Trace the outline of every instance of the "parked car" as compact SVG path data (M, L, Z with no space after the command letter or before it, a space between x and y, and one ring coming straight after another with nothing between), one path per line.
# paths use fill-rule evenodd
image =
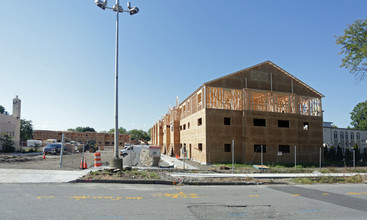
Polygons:
M61 149L61 144L54 143L50 143L48 144L43 148L43 152L46 154L50 153L55 154L60 153Z

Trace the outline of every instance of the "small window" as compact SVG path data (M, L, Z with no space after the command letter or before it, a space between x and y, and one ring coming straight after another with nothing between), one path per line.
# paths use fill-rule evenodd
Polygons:
M278 127L287 128L289 128L289 121L287 120L278 120Z
M279 150L277 151L284 153L290 153L290 146L288 145L279 145Z
M190 129L190 123L188 122L187 128Z
M258 119L254 118L253 121L253 125L256 126L261 126L265 127L266 125L266 120L264 119Z
M202 118L199 118L198 121L198 126L201 126L202 124Z
M224 120L224 125L231 125L231 118L225 117Z
M224 152L231 152L231 144L224 144Z
M202 151L202 143L199 143L198 146L198 150L201 151Z
M308 122L304 122L303 125L303 130L309 130L309 123Z
M261 146L262 146L262 152L265 153L266 153L266 145L259 145L254 145L254 152L257 153L261 153Z
M180 126L180 130L182 130L182 126Z
M186 130L186 124L183 125L183 130Z

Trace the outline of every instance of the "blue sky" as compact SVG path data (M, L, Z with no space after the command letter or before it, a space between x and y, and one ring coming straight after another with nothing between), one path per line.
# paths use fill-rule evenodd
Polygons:
M134 128L147 130L176 102L176 95L182 101L203 83L262 62L270 60L324 95L323 103L324 121L331 121L339 127L347 127L350 123L350 113L356 104L366 100L367 80L357 83L348 71L339 67L341 63L340 46L335 44L335 36L341 35L346 27L357 19L366 19L367 0L282 1L238 0L227 1L211 0L192 0L180 1L158 0L136 0L131 3L141 8L139 14L132 16L125 13L120 15L119 100L119 125L129 130ZM115 14L108 10L104 11L96 7L93 0L69 1L20 0L0 5L0 103L11 113L13 99L17 94L22 101L22 118L33 121L34 129L63 130L80 126L90 126L101 132L114 127L114 82ZM125 9L126 1L119 1ZM109 6L115 2L110 0Z

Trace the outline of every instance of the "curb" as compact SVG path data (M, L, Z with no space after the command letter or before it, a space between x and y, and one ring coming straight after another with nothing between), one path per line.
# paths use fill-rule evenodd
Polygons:
M267 182L263 183L247 182L206 182L190 181L178 182L174 181L154 180L108 180L80 179L76 179L78 180L69 181L69 183L109 183L130 184L150 184L171 185L194 185L199 186L218 185L218 186L223 185L273 185L288 185L288 183L284 182Z

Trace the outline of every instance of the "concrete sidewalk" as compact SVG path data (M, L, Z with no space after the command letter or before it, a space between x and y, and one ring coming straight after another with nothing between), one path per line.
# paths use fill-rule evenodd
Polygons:
M99 170L92 168L94 169L79 170L75 171L59 170L44 170L22 169L0 169L0 183L63 183L75 180L85 175L93 170Z
M185 169L190 170L197 170L199 169L195 167L186 163L184 164L183 160L182 159L178 159L174 157L166 156L168 155L161 154L161 160L165 161L170 166L174 165L174 168L183 169L185 165Z

